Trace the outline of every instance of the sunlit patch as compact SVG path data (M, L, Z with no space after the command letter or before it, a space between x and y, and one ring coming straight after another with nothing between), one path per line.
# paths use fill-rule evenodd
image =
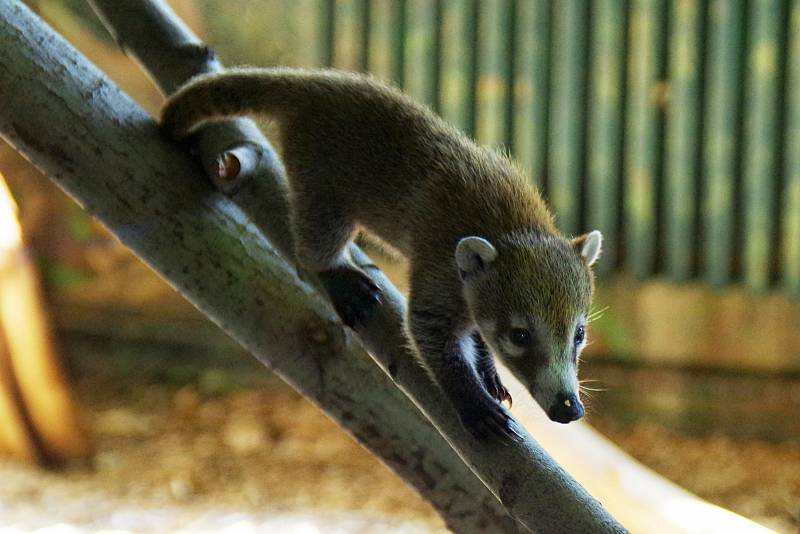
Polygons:
M212 532L224 534L248 534L258 532L278 532L288 534L310 534L360 532L391 532L407 534L420 534L431 531L427 525L416 521L403 521L364 514L323 512L316 510L299 510L293 513L282 513L278 512L253 514L232 512L221 507L200 513L194 513L174 507L165 507L157 509L124 507L109 514L97 513L91 525L84 521L75 521L30 516L26 514L3 514L4 503L0 502L0 520L8 520L0 529L0 534L20 534L33 532L40 534L84 534L101 532L105 534L131 534L137 532Z
M21 230L16 215L17 209L7 188L2 174L0 174L0 253L10 251L19 247L22 241L21 234Z

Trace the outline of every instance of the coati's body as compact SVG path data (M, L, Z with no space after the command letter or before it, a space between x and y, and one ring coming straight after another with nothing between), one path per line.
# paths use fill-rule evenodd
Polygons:
M558 234L549 211L535 188L506 157L475 144L426 108L413 102L396 90L367 77L336 72L283 69L243 69L195 79L169 100L163 115L164 126L179 138L201 122L230 115L257 114L278 120L283 158L289 179L297 258L304 268L318 272L343 320L353 326L361 320L377 290L346 255L346 246L360 228L378 237L409 258L411 291L407 327L422 360L453 403L467 428L479 434L489 429L508 432L506 414L495 400L510 398L498 380L491 357L478 331L517 374L551 416L555 403L573 409L556 420L580 418L574 358L581 347L553 349L564 336L571 341L576 322L585 321L592 294L592 278L589 267L599 252L599 235L570 242ZM506 332L514 328L532 331L535 339L512 354L508 352ZM573 360L571 372L567 362L557 363L558 358Z

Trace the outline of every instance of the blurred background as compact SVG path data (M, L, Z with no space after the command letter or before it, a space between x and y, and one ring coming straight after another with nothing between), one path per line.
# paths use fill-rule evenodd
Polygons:
M512 153L546 195L564 232L575 235L597 227L605 235L591 335L580 373L596 390L588 400L588 422L634 457L687 490L783 533L800 529L800 189L800 0L173 0L168 3L227 65L327 66L370 72L401 87L481 142ZM49 508L77 529L171 530L200 520L218 530L254 513L277 531L291 531L295 515L312 508L317 515L304 518L305 532L336 524L346 531L435 531L444 528L431 509L330 421L220 333L9 146L0 143L0 169L15 202L22 236L0 252L24 246L31 261L26 268L0 256L0 283L14 304L4 317L0 367L0 519L45 528ZM33 9L150 112L156 114L163 99L136 66L121 53L83 0L28 0ZM15 270L25 269L43 282L21 296ZM47 340L40 365L25 354L34 338ZM403 285L403 267L386 260L384 266ZM19 324L40 324L40 330L27 333ZM14 227L13 209L0 225Z

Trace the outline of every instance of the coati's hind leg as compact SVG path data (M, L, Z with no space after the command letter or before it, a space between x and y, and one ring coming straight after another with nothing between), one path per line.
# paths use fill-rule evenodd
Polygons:
M477 372L489 394L499 402L508 401L509 407L511 406L513 401L511 396L501 381L495 367L494 358L479 332L473 333L473 341L475 348L475 362Z
M342 322L349 327L354 328L366 321L380 299L380 290L370 277L355 265L350 258L347 248L353 237L355 226L342 207L337 205L334 199L318 195L295 194L293 205L293 221L295 240L295 249L298 261L303 268L316 272Z

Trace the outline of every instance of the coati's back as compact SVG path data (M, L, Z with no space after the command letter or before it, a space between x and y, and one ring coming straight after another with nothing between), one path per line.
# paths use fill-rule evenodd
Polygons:
M446 138L459 134L433 114L398 91L367 76L334 71L279 68L263 69L232 69L221 74L196 77L171 97L162 113L163 125L176 137L180 138L200 122L238 115L260 115L278 120L285 148L298 151L298 146L314 152L304 156L333 165L332 174L345 173L360 176L378 171L383 172L385 166L404 174L404 182L414 179L414 173L407 172L427 167L428 163L421 161L438 138ZM375 184L371 178L364 183Z
M277 68L269 69L234 69L219 75L198 78L176 93L163 111L163 125L179 138L201 122L236 115L260 115L277 119L288 172L294 187L312 187L355 217L362 224L407 254L413 246L424 246L414 234L416 229L441 229L441 240L451 241L463 235L507 232L520 227L552 229L551 216L538 194L507 158L478 146L425 107L396 90L368 76L332 71ZM439 250L439 243L430 244Z

